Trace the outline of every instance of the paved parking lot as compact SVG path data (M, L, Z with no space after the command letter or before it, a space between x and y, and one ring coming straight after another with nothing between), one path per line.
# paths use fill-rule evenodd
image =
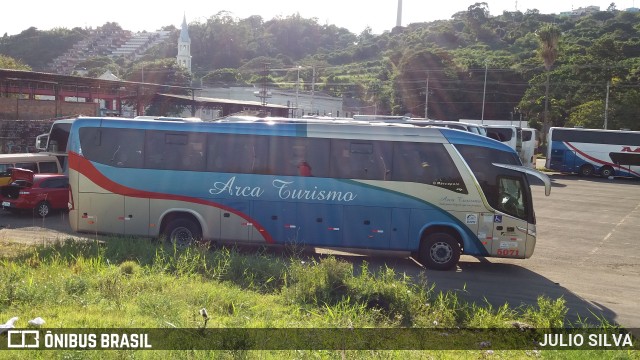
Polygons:
M533 190L538 226L538 241L533 257L526 260L499 259L495 258L481 259L463 255L457 271L444 272L427 270L427 278L436 284L437 289L458 291L462 297L482 302L486 299L496 306L508 303L512 306L523 304L535 304L538 296L544 295L554 298L564 297L569 308L568 319L574 322L578 317L594 320L597 316L626 327L640 329L640 225L640 184L638 180L586 178L570 175L552 174L553 187L551 197L545 197L543 186L534 185ZM65 213L58 213L43 221L29 216L0 213L0 240L39 242L71 235ZM344 256L356 266L363 260L370 262L370 269L386 265L394 267L396 271L414 275L424 270L412 260L388 254L369 257Z

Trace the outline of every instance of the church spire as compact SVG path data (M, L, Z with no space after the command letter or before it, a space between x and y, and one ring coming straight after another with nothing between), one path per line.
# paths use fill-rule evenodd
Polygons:
M186 13L183 18L180 35L178 41L178 46L177 63L182 66L186 68L191 73L191 63L190 46L191 42L188 31L188 26L186 20Z

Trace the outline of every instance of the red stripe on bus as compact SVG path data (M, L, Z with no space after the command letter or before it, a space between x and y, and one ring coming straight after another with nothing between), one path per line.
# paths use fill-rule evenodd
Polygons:
M275 243L273 239L267 231L260 225L256 225L256 221L245 214L221 204L210 201L178 195L168 194L138 190L121 185L108 178L95 168L92 163L73 151L68 154L69 168L83 175L99 186L115 194L131 197L165 200L173 200L182 201L215 207L232 213L242 218L248 223L252 223L263 235L267 243Z
M572 149L582 156L596 163L603 165L608 165L616 169L616 168L622 170L626 171L640 177L640 173L638 173L629 169L619 166L613 163L607 162L593 157L578 149L570 143L568 142L564 142L566 146Z

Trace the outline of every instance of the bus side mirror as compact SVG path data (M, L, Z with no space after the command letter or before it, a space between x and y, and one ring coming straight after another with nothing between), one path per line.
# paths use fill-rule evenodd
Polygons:
M35 146L37 150L47 151L47 145L49 134L41 134L36 137L36 141Z

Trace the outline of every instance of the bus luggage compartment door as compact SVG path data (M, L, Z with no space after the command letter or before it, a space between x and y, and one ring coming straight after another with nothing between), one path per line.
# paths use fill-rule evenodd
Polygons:
M136 198L126 197L124 200L124 213L122 217L122 221L124 224L124 235L143 236L149 236L149 212L150 200L147 198Z
M297 244L304 245L298 235L301 226L297 222L296 203L263 201L253 201L253 217L259 221L267 233L276 243L281 244L285 243L292 244Z
M298 203L297 212L297 223L302 227L298 233L300 241L306 244L321 246L343 246L344 226L343 209L343 205L330 205L302 203Z
M344 208L345 229L343 242L345 247L357 247L377 249L388 249L390 241L391 219L391 209L382 207L350 206Z
M78 208L78 231L85 232L91 232L121 234L124 233L124 223L121 219L124 213L124 197L118 194L100 193L84 193L79 196L80 202Z

